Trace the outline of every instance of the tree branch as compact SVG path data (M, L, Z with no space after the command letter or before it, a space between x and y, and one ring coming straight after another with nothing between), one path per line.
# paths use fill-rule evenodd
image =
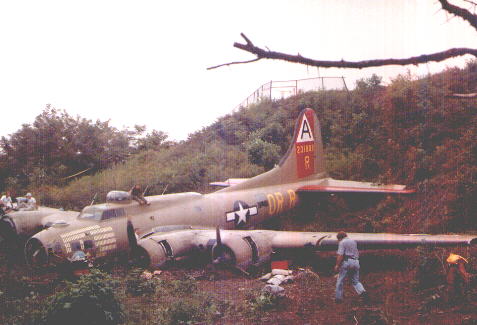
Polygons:
M256 55L258 57L254 60L265 59L271 59L282 60L290 62L303 64L311 66L320 67L351 68L355 68L359 69L363 68L390 65L408 65L413 64L415 65L432 61L438 62L453 57L461 56L467 54L477 57L477 49L465 48L453 48L445 51L422 55L401 59L393 59L395 58L356 61L336 61L316 60L301 56L300 54L296 55L292 55L274 51L266 50L256 46L243 34L241 34L247 43L234 43L234 47ZM229 64L224 64L220 66L228 65Z
M206 68L208 69L206 70L210 70L218 68L224 66L226 66L238 64L242 64L254 62L259 60L262 58L256 58L251 60L245 61L238 61L222 64Z
M462 0L465 2L469 3L474 6L477 6L477 2L469 0Z
M439 0L443 9L448 12L456 16L458 16L465 20L472 26L477 30L477 15L473 14L469 11L468 10L451 4L446 0Z
M434 61L439 62L453 57L457 57L469 54L477 58L477 49L473 48L453 48L440 52L399 59L390 58L358 61L338 61L316 60L304 57L299 54L294 55L273 51L255 46L248 37L241 33L242 38L245 40L245 44L236 42L233 46L257 56L254 60L239 62L234 62L223 64L208 68L211 69L229 65L253 62L263 59L272 59L304 64L309 66L322 67L351 68L358 69L372 67L391 65L415 65ZM438 0L445 11L466 21L477 31L477 15L468 10L452 4L447 0ZM474 0L464 0L475 6Z

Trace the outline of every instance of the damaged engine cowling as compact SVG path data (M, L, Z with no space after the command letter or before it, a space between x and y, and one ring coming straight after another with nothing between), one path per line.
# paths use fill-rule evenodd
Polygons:
M170 261L183 256L198 248L204 248L204 246L200 244L198 245L193 242L196 237L196 232L187 231L183 231L183 229L190 229L190 227L177 227L177 229L156 229L145 237L139 239L136 246L132 245L131 247L131 251L135 265L146 267L150 266L154 268L162 268ZM163 236L165 232L167 235ZM163 228L169 228L167 227L160 227Z
M248 232L240 233L225 232L222 237L217 231L217 243L212 247L212 261L216 264L221 264L234 266L244 271L248 271L252 268L260 265L269 261L272 253L272 248L270 240L266 237L258 233L252 233Z
M233 232L229 231L197 230L192 230L188 230L170 231L152 234L139 240L136 248L133 252L134 258L139 265L160 268L164 267L168 262L177 258L193 254L195 252L202 252L209 251L212 262L216 265L224 265L238 268L241 270L246 271L270 260L272 248L269 238L259 233L253 233L245 231Z

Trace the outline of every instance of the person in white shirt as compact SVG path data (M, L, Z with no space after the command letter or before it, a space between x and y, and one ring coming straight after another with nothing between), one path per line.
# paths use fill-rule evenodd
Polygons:
M10 192L8 191L6 191L4 195L0 198L0 200L3 204L6 209L13 209L12 198L11 200Z
M37 206L35 198L34 197L33 198L31 193L27 193L26 195L27 203L27 208L32 210L36 210L37 208Z

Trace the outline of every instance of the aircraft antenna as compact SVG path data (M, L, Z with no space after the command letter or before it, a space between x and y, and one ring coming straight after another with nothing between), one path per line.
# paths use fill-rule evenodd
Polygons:
M216 240L217 246L221 246L222 244L221 239L220 228L218 225L216 228Z
M96 199L98 193L96 192L92 199L91 204L90 202L90 206L93 205Z
M148 184L142 194L142 196L146 196L145 195L148 189L149 185Z

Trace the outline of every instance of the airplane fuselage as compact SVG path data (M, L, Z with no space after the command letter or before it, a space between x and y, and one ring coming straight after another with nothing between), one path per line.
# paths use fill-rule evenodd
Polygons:
M207 194L189 192L145 197L150 205L140 205L134 201L126 203L106 203L86 207L78 217L70 221L68 225L55 225L36 234L32 239L39 241L46 251L47 256L53 255L57 257L69 258L77 250L87 250L95 257L101 257L128 250L132 234L128 234L128 226L134 230L134 236L138 238L155 228L174 225L208 228L214 228L218 226L222 229L249 229L269 219L292 209L299 204L299 197L296 192L297 189L312 182L316 185L317 179L313 180L248 189L226 189ZM95 217L84 217L89 214L95 214Z

